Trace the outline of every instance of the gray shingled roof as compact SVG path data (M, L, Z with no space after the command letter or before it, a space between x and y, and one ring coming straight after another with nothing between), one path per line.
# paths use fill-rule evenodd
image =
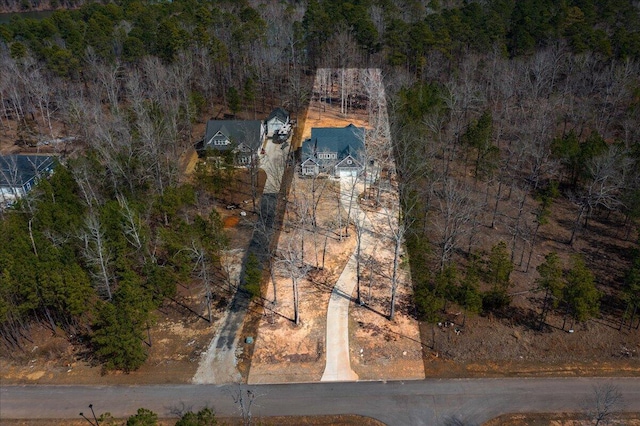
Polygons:
M319 152L337 152L339 160L344 158L348 155L352 155L355 158L360 157L360 153L364 152L364 128L358 127L352 124L342 128L312 128L311 137L303 143L302 150L302 159L307 158Z
M261 137L261 127L263 122L259 120L211 120L207 122L204 141L206 149L208 143L215 134L219 131L231 140L232 145L224 146L212 146L214 149L223 150L233 149L237 144L243 144L249 147L253 150L257 150L260 146L262 142Z
M0 186L11 187L22 186L31 181L45 169L52 167L54 157L49 156L31 155L9 155L7 156L0 156Z
M276 107L270 114L267 118L267 122L271 120L273 118L278 118L281 122L285 123L286 122L288 117L289 117L289 113L281 107Z

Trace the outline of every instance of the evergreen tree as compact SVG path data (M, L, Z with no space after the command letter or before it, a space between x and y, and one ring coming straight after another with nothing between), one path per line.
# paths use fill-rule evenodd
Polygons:
M600 294L596 288L595 283L594 275L587 267L582 257L577 255L572 258L572 266L566 276L566 284L564 288L563 300L566 304L568 313L570 313L574 320L581 322L599 314L599 308Z
M214 426L218 424L215 414L210 408L204 408L196 413L190 411L182 415L182 416L174 426Z
M458 294L458 303L464 307L465 311L465 321L466 319L466 313L476 314L480 312L482 308L482 296L479 289L479 284L480 280L478 268L475 261L471 261L466 270L464 279L461 282Z
M492 247L489 259L487 273L488 283L493 286L493 290L506 293L511 285L510 279L510 275L513 270L513 264L510 259L510 255L507 249L506 243L504 241L500 241L499 243Z
M487 271L486 270L487 282L493 287L483 295L483 310L492 310L504 308L511 303L511 299L508 294L508 290L511 286L510 277L513 267L505 241L501 241L493 247L490 254Z
M127 420L126 426L156 426L158 423L158 418L157 414L150 410L143 408L139 408L136 414L129 417Z
M545 290L545 294L542 311L540 319L540 329L543 326L549 309L557 307L562 298L564 284L563 272L559 257L554 251L545 256L545 261L536 268L539 274L539 278L535 281L538 287Z
M463 141L476 151L475 170L474 172L476 179L490 177L498 166L499 154L499 148L493 144L492 134L493 130L492 121L492 116L490 111L485 111L478 120L470 124L463 136Z
M434 285L434 294L443 301L443 312L446 312L447 305L447 301L455 300L455 296L457 291L457 277L458 273L454 263L449 263L443 267L443 269L436 275Z
M126 271L123 275L118 289L115 294L112 302L101 302L98 312L98 317L94 327L93 343L96 347L96 354L103 360L105 368L122 370L126 372L135 370L143 364L147 357L147 352L142 345L144 338L143 330L149 319L149 313L152 308L151 298L144 291L141 285L139 277L130 271Z
M249 76L245 81L243 92L243 96L245 104L251 106L254 112L254 119L255 117L255 110L256 90L256 86L254 80Z
M435 295L433 291L426 286L420 286L415 291L414 298L419 315L422 320L429 323L435 323L441 320L441 309L443 305L443 300Z
M241 101L240 95L235 87L230 87L227 92L227 100L228 106L234 116L240 109Z
M262 273L262 268L258 259L254 253L249 253L246 263L245 267L244 280L245 289L251 296L251 298L255 298L260 296L261 292L261 288L260 288Z

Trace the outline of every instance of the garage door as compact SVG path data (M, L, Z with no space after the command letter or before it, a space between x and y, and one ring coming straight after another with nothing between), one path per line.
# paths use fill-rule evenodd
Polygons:
M339 169L339 177L357 177L357 170L355 169Z

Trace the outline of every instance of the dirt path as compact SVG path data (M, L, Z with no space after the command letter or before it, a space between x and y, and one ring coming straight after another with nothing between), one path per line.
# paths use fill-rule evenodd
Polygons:
M241 381L241 376L237 368L237 360L235 352L238 338L237 331L239 327L234 327L226 326L219 329L207 350L200 361L198 369L192 380L193 384L216 384L237 383ZM234 313L228 310L219 322L222 324L237 324L237 318L231 317Z
M216 325L217 331L207 350L201 357L198 368L192 380L193 384L214 384L237 383L241 381L241 376L237 368L236 348L239 338L238 334L244 315L243 303L249 303L241 298L234 297L233 301L230 307ZM222 261L226 268L231 282L237 284L240 278L242 261L245 251L238 248L238 250L228 251L223 257Z
M237 291L227 311L220 321L216 334L212 340L207 351L202 357L197 371L192 380L195 384L207 384L211 383L220 384L241 382L242 377L238 369L238 353L242 327L250 301L249 296L241 291ZM270 229L273 223L277 195L279 191L285 169L289 143L291 138L284 144L275 144L269 139L263 143L264 154L260 154L260 166L265 172L267 177L263 193L260 202L260 216L264 227ZM243 262L245 254L245 250L236 250L224 260L229 278L236 288L240 286ZM254 235L249 246L249 252L257 253L262 250L260 246L261 238L254 229Z

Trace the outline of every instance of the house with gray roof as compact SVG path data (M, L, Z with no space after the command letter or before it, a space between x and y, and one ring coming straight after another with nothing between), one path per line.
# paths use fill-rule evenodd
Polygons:
M0 156L0 203L5 204L10 203L26 195L37 183L43 177L47 177L53 172L54 162L54 157L50 156L34 155L8 155L4 156Z
M356 176L362 171L364 163L365 141L365 132L364 128L350 124L343 128L312 128L311 137L303 142L300 159L301 159L300 173L304 176L312 176L322 173L329 173L338 176Z
M282 108L276 107L270 114L266 119L267 129L267 137L274 137L280 130L284 128L286 129L289 124L290 117L288 112Z
M238 165L250 165L257 157L257 153L265 139L266 131L264 122L259 120L210 120L207 123L202 149L205 151L210 150L221 152L233 151L234 157L234 162Z

